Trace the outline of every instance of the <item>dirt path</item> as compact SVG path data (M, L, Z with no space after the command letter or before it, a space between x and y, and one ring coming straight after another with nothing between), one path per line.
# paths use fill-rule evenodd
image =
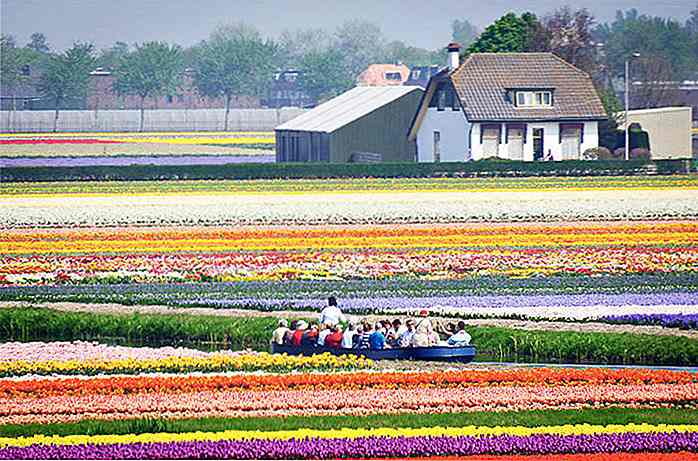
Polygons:
M135 313L172 315L176 314L239 317L273 317L278 318L317 317L318 312L302 311L280 311L268 312L251 310L202 308L195 307L187 308L180 308L160 305L138 306L129 306L117 304L95 304L64 302L52 303L0 302L0 308L40 306L60 311L73 312L88 312L106 314L131 314ZM698 331L646 325L619 325L596 322L578 323L555 321L536 321L501 319L469 319L464 322L473 327L482 326L501 327L525 330L613 333L629 333L662 336L685 337L698 340ZM435 321L438 330L443 331L446 323L459 321L456 319L435 317ZM366 317L371 321L386 318L386 316L371 315ZM358 316L349 316L358 319Z

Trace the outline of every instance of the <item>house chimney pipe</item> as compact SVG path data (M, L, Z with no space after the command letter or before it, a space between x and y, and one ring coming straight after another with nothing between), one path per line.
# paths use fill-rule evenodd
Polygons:
M461 47L461 45L455 42L447 44L448 56L448 67L450 71L452 71L458 68L460 63L459 62L459 54Z

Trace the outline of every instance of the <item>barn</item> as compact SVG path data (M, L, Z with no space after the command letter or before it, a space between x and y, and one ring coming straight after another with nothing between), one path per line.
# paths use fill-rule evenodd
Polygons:
M337 162L384 161L388 162L405 161L416 161L416 144L414 140L408 140L407 134L423 93L422 88L410 86L391 86L389 87L357 87L281 125L276 128L276 162Z

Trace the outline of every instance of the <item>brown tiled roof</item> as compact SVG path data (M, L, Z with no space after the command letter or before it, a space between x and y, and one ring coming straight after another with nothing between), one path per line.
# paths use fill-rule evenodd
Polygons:
M463 105L467 118L472 121L543 120L576 119L594 119L607 118L604 108L588 74L578 69L551 53L473 53L450 76ZM524 89L553 89L553 108L516 108L512 102L507 100L506 91L517 88Z

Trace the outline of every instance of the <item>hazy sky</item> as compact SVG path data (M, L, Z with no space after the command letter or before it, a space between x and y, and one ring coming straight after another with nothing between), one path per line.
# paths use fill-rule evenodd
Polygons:
M218 24L242 21L255 25L266 35L274 37L285 29L320 27L331 31L347 19L360 18L376 22L390 40L398 39L410 44L431 49L445 45L449 41L451 20L464 17L481 28L506 12L529 10L541 15L567 3L575 7L586 7L601 21L612 19L617 9L637 8L643 13L685 20L698 0L653 0L649 1L609 0L576 0L570 3L547 0L516 1L512 0L294 0L9 0L0 0L0 23L1 33L14 35L19 44L25 44L31 32L44 32L53 49L64 49L76 41L90 41L100 47L106 47L118 40L130 43L154 40L162 40L188 46L204 39Z

